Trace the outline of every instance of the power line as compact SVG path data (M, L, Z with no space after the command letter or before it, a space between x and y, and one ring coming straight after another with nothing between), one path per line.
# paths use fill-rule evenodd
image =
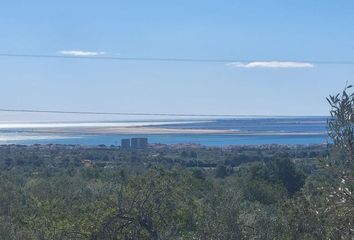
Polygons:
M0 112L6 112L29 113L39 113L62 114L66 114L89 115L108 115L131 116L162 116L185 117L252 117L269 117L271 116L263 115L252 115L230 114L198 114L176 113L145 113L123 112L106 112L84 111L72 111L50 110L46 110L24 109L0 109Z
M97 60L120 61L135 61L158 62L194 62L199 63L220 63L243 62L270 62L275 60L245 59L213 59L191 58L167 58L145 57L124 57L102 56L75 56L57 55L35 54L20 54L4 53L0 53L0 57L23 58L36 58L59 59L74 59ZM309 63L323 65L354 65L354 61L346 61L342 60L340 61L318 60L292 60L286 59L288 60L282 60L282 62L288 62Z

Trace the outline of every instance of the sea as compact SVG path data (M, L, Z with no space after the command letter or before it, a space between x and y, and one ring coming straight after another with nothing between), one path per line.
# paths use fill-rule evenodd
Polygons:
M125 138L142 137L147 137L150 144L199 144L207 146L253 145L274 144L282 144L289 145L294 144L299 145L322 144L330 141L327 135L327 117L242 117L244 118L221 119L217 119L162 121L140 121L136 122L132 121L122 122L123 121L97 122L53 123L22 123L0 122L0 144L66 144L119 146L121 139ZM151 126L163 128L180 129L232 130L235 133L229 134L175 134L104 134L68 133L52 133L38 130L49 129L53 129L73 127L77 128L84 127L113 127L115 126Z

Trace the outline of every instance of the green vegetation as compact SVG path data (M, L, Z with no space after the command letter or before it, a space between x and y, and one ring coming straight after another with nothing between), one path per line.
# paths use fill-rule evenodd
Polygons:
M334 146L238 146L227 148L211 148L200 146L157 146L141 151L127 151L105 146L91 147L52 145L21 146L17 145L0 146L0 239L7 239L136 239L353 239L354 235L354 127L354 95L346 89L342 94L329 97L332 117L329 122L329 133L334 141Z

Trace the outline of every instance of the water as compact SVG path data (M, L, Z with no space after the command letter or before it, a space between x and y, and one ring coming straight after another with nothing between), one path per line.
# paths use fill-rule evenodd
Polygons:
M147 137L150 143L175 144L180 143L192 143L210 146L243 145L276 144L320 144L328 141L326 123L327 119L323 117L303 117L301 118L261 118L223 119L210 121L165 123L161 122L158 123L160 127L179 129L203 129L226 130L232 130L237 131L237 134L137 134L101 134L97 135L79 134L68 134L58 133L54 134L36 133L33 128L29 129L24 128L4 127L0 130L0 144L70 144L93 145L105 144L106 145L119 145L122 138L141 137ZM108 125L100 123L98 126L104 125L105 128ZM149 123L144 124L149 126Z
M159 125L168 128L202 129L228 130L230 129L234 130L238 130L244 133L292 133L315 134L325 134L327 130L326 128L327 124L327 117L295 117L291 118L279 117L277 118L252 118L230 119L222 119L213 121L199 122Z

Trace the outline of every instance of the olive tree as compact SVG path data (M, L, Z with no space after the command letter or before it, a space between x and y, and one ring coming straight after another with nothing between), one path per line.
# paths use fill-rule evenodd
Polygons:
M333 228L333 237L348 237L348 239L354 237L354 169L354 93L350 92L351 85L345 88L341 93L327 98L331 108L330 112L331 117L328 121L328 132L334 143L334 154L330 155L325 162L326 165L333 173L338 182L327 197L328 206L325 210L328 212L332 212L333 220L332 224Z

